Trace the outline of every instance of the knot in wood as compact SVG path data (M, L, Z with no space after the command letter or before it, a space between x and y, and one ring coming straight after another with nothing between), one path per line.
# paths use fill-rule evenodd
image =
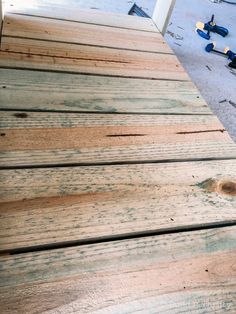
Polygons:
M224 181L226 182L221 182L219 187L221 192L222 191L225 194L232 196L236 196L236 182L230 181Z

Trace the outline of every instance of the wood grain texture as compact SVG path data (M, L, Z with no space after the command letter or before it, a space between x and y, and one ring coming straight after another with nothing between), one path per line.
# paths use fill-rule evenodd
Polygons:
M3 37L2 42L2 50L21 53L29 55L57 57L61 59L70 59L82 62L81 67L84 63L88 69L91 68L91 73L93 73L93 67L90 63L96 61L102 63L108 67L121 68L125 66L131 69L141 69L152 70L158 66L159 59L164 57L157 54L141 52L137 52L125 50L102 47L97 47L82 45L63 43L57 43L50 41L46 41L7 37ZM179 63L176 57L172 54L168 54L167 60L173 60L173 68L180 64Z
M0 169L0 313L97 313L219 313L236 313L236 227L220 228L184 233L173 233L184 229L236 224L236 147L218 120L211 114L187 75L158 32L138 30L127 29L131 23L123 21L124 28L118 27L119 17L115 23L109 16L106 27L101 24L104 14L87 21L64 21L18 15L9 15L4 26L3 50L0 54L1 79L0 122L0 167L28 167L28 169ZM82 111L75 113L26 112L30 110L47 110ZM46 251L7 256L12 252L35 249ZM87 241L101 242L97 244L84 245ZM129 236L137 239L116 241ZM166 115L150 115L146 113L163 113ZM173 234L156 236L165 232ZM4 108L18 111L3 111ZM220 158L225 160L205 161ZM56 246L65 247L57 250Z
M27 5L23 4L22 5L22 1L17 0L13 0L6 4L6 13L25 14L34 16L49 17L47 18L70 20L89 24L93 24L104 25L114 27L132 29L141 30L151 32L159 32L159 31L154 23L151 19L134 16L127 15L110 12L109 13L101 11L92 10L86 10L81 8L81 4L79 4L77 0L73 2L70 0L70 6L65 0L64 2L56 0L57 1L51 1L47 0L46 2L41 0L31 1L27 1Z
M67 21L41 18L37 17L10 14L6 14L2 32L4 36L10 36L27 38L54 41L60 41L70 43L77 43L87 45L103 46L117 48L155 52L172 53L172 51L164 40L162 36L159 32L146 32L135 30L130 30L118 28Z
M144 162L166 160L178 160L224 158L236 158L236 146L216 117L212 116L166 116L133 115L101 114L38 113L14 112L3 112L0 121L0 167L40 165L91 164L122 162Z
M61 168L45 169L31 169L0 171L1 178L0 193L1 204L0 208L0 251L7 251L12 249L93 239L99 240L116 236L123 236L152 231L173 230L180 227L201 226L211 224L236 221L236 164L235 160L227 161L177 163L135 165Z
M185 82L153 80L92 76L73 74L66 74L35 71L4 69L0 69L0 108L11 109L57 110L72 111L91 111L102 112L159 113L192 114L212 114L209 108L192 82Z
M153 55L152 60L148 61L150 54L147 54L141 52L137 53L133 51L122 51L124 57L128 54L133 54L134 59L138 58L136 64L128 61L113 62L105 59L101 60L94 59L90 60L86 59L57 57L52 55L50 56L17 52L4 51L0 51L0 67L5 67L25 69L38 69L46 71L52 71L76 73L81 74L81 73L88 74L107 75L121 77L157 79L167 80L190 81L189 77L184 70L175 56L171 55L157 54ZM146 61L147 67L139 62L144 59L146 55L148 56Z
M236 227L211 230L174 234L92 245L6 257L1 257L0 309L2 313L10 314L19 313L94 313L98 314L105 313L123 314L128 313L187 313L215 313L222 314L236 312L236 274L235 270L236 248Z

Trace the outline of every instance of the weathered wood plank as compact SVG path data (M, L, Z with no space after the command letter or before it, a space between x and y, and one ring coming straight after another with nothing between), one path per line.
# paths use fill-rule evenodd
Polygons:
M0 51L0 67L5 67L31 69L38 69L48 71L53 71L92 74L106 75L122 77L147 78L150 79L176 80L181 81L190 81L189 77L177 59L174 55L156 54L152 54L140 52L128 51L119 51L122 56L120 61L108 59L106 59L107 54L104 50L104 59L90 58L79 58L73 57L55 56L60 46L66 47L62 44L57 43L50 48L52 54L48 55L33 53L33 48L31 48L30 54L28 53L5 51ZM133 61L124 60L129 58L134 57ZM88 49L83 46L83 50L85 53ZM111 50L106 48L109 53L110 55ZM55 48L55 54L53 51ZM141 62L142 59L144 63Z
M0 193L1 204L0 209L1 224L0 233L0 251L43 245L77 241L124 235L132 235L143 232L168 230L182 227L197 226L236 221L236 177L236 160L222 161L177 163L110 166L32 169L0 171L1 178Z
M55 1L47 0L47 2L39 0L33 1L33 0L25 2L23 1L11 0L10 5L6 3L6 12L10 13L21 14L25 14L35 16L47 17L55 19L59 19L70 20L84 23L104 25L114 27L140 30L154 32L159 32L159 31L154 23L151 19L143 18L137 16L133 16L122 14L92 10L86 10L81 8L81 4L76 1L73 2L70 0L70 5L68 5L68 2Z
M76 43L88 45L102 46L125 49L155 52L172 53L172 51L167 44L159 32L146 32L135 30L130 30L118 28L67 21L41 18L37 17L9 14L5 15L5 21L3 27L3 35L8 36L19 37L52 41L60 41L66 43Z
M236 274L235 270L236 248L236 227L217 229L166 235L78 247L5 257L1 257L0 308L2 313L10 314L19 313L108 313L161 313L217 313L222 314L236 312Z
M84 45L71 44L37 40L7 37L3 37L2 42L2 50L12 52L16 52L40 56L54 56L54 57L87 61L87 67L91 67L90 62L93 61L99 61L105 63L110 66L114 63L114 67L125 65L130 68L151 69L155 68L157 66L159 58L162 58L158 54L150 53L129 51L103 47L96 47ZM179 64L177 59L172 53L166 58L173 61L173 67Z
M186 128L193 127L198 129L203 128L207 131L208 130L223 129L223 127L216 116L210 115L165 115L125 114L119 115L114 113L107 114L99 113L89 114L83 113L45 112L1 111L0 120L0 128L5 129L27 129L35 129L54 128L58 129L68 127L72 128L85 127L133 127L155 127L160 129L160 135L162 128L171 128L186 131Z
M186 82L138 79L92 76L73 74L66 74L35 71L25 71L9 69L0 69L0 87L1 91L0 104L0 108L46 110L84 111L111 112L154 113L197 114L212 114L209 108L192 82Z
M236 146L216 117L212 116L181 116L175 117L171 116L127 115L121 115L112 114L106 115L96 114L40 113L4 112L0 121L0 167L38 165L45 165L86 164L90 163L95 164L121 162L144 162L166 160L183 160L209 158L236 158Z

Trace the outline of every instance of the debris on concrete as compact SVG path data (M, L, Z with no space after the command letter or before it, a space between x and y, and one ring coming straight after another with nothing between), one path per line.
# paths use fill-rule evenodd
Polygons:
M177 40L169 34L166 34L165 38L185 68L207 102L213 111L220 119L223 124L227 129L234 140L236 141L236 111L233 105L230 105L228 101L231 99L236 102L236 91L235 87L236 75L236 70L225 66L231 61L216 55L207 54L203 48L210 42L196 35L195 31L196 25L196 21L210 21L213 13L215 14L217 23L229 29L229 35L225 38L216 33L211 33L211 41L216 41L218 49L223 51L226 45L230 47L233 51L236 50L236 34L235 30L236 24L236 7L222 2L216 4L206 0L177 0L170 21L172 23L169 29L172 33L179 34L184 37L183 41ZM227 95L227 101L220 104L219 101L224 100L222 96ZM176 43L184 43L181 48ZM211 71L204 66L207 65L213 70ZM182 31L178 26L185 28Z
M235 108L236 108L236 103L230 100L229 103L231 105Z
M206 67L209 71L213 71L212 70L207 64Z
M227 99L226 99L219 101L219 105L220 104L227 102Z
M166 33L170 35L171 37L176 39L177 40L183 40L184 38L185 37L178 35L180 34L176 34L168 30L167 31Z

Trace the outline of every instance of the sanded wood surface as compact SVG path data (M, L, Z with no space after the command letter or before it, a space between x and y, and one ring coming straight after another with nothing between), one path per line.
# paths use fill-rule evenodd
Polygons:
M8 15L4 24L2 44L2 51L0 54L0 67L10 67L70 72L117 76L157 79L177 80L188 81L189 77L162 37L159 33L154 33L142 32L138 35L137 31L118 29L116 28L66 22L50 20L45 24L45 19L18 15ZM43 25L46 25L49 29L42 29ZM143 46L139 47L140 42ZM63 33L64 27L67 27ZM90 30L86 28L95 28ZM78 35L76 37L73 32Z
M0 172L1 178L1 211L0 246L3 251L20 248L90 239L99 239L106 237L135 234L150 231L159 231L167 229L236 221L236 182L235 178L236 164L233 160L227 161L176 163L135 165L40 169L9 170Z
M110 12L105 12L94 10L87 10L83 9L78 1L70 1L68 6L68 1L49 0L46 2L42 0L30 0L30 2L26 0L24 1L20 0L13 0L7 4L5 9L7 13L11 13L29 15L42 17L47 18L59 19L80 22L89 24L102 25L121 28L130 29L135 29L139 31L159 32L155 24L151 19L147 18L142 18L137 16L133 16L121 14Z
M235 270L236 248L236 227L217 229L167 235L106 243L20 255L1 257L0 261L1 265L0 272L1 279L0 286L0 308L2 313L112 313L222 313L236 313L236 275Z
M31 4L27 1L29 11L22 11L23 1L14 0L11 12L20 13L8 15L5 22L0 55L0 289L0 313L97 313L150 313L236 313L235 241L236 233L236 148L225 129L211 112L179 62L149 19L111 15L107 17L94 11L90 14L76 10L78 3L74 0L62 14L65 0L33 0Z
M95 114L41 113L11 112L2 112L0 120L0 167L14 166L75 164L122 162L141 162L167 160L183 160L209 158L236 158L236 147L221 123L213 116L197 116L193 115L183 116L159 116L139 115Z
M47 110L56 111L62 110L67 111L82 111L130 113L146 113L196 114L213 114L192 82L169 81L123 78L100 76L72 74L66 74L35 71L4 69L0 69L0 108L9 109Z
M112 27L97 25L87 24L76 22L58 20L11 14L7 14L5 17L5 22L3 28L3 36L10 36L53 41L59 41L71 43L78 43L87 45L112 47L117 48L155 52L172 53L172 51L163 39L162 35L158 32L146 32L135 30L130 30Z
M73 44L57 42L17 38L13 37L3 37L2 42L2 50L21 53L29 55L44 56L49 56L74 60L87 62L87 67L89 67L89 62L103 62L106 66L112 67L113 62L114 63L113 67L121 67L125 65L130 68L150 69L154 69L157 67L158 61L161 57L163 59L166 55L166 66L171 61L173 62L172 67L179 67L180 65L176 57L172 54L165 54L149 53L126 50L120 50L108 47L95 47L87 45Z
M122 77L128 77L154 79L189 81L189 77L184 70L175 56L171 55L157 54L153 55L153 67L148 60L150 56L147 56L147 67L139 63L133 65L132 62L124 61L112 62L114 61L100 60L94 59L90 60L84 59L68 58L53 56L47 56L35 54L22 53L14 52L0 51L0 67L6 67L23 69L38 69L48 71L67 72L76 73L95 74ZM133 52L137 58L137 53ZM126 50L124 54L128 53ZM144 54L141 51L140 54Z

